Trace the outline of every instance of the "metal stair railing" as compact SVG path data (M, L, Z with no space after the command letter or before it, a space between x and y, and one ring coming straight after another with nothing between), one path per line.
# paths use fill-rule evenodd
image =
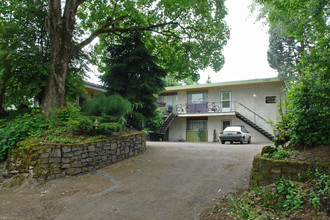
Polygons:
M273 136L273 130L272 126L268 123L266 119L265 119L261 116L253 111L252 110L241 103L240 103L236 101L232 103L235 104L232 106L236 112L243 116L245 118L250 121L256 125L258 130L262 130L260 131L262 134L264 130L266 132L265 135L266 136L270 138Z
M158 133L165 133L166 131L169 127L176 116L173 112L170 112L168 116L166 118L163 123L160 127L158 131Z

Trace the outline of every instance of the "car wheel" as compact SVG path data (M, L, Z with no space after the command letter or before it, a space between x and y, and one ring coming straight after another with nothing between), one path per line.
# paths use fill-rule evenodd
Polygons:
M222 144L225 144L225 141L221 141Z
M248 144L251 144L251 136L248 141Z
M243 144L243 141L240 141L240 144Z
M233 144L233 141L230 141L230 144Z

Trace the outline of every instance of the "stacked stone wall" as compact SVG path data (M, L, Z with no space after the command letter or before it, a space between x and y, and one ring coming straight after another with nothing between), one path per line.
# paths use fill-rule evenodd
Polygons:
M294 180L297 180L299 175L300 175L303 180L306 177L307 173L311 166L309 163L305 162L295 161L277 160L265 158L262 157L261 154L258 154L254 157L252 170L250 176L250 180L249 184L250 188L258 186L263 186L271 184L282 178Z
M52 179L62 177L69 175L75 175L92 171L140 154L146 150L146 135L142 131L134 134L110 138L103 140L88 143L74 144L41 144L35 141L24 141L20 143L18 147L11 152L11 157L7 165L7 175L12 176L18 174L31 174L35 179L40 180Z

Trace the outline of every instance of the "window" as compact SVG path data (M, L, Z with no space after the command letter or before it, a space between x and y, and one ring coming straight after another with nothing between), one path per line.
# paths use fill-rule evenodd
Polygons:
M160 94L159 99L159 101L166 103L166 105L177 105L177 102L178 98L177 93L167 93L163 94Z
M230 111L231 107L231 92L222 92L221 95L221 101L222 107L222 111Z
M208 101L208 91L194 91L192 92L188 92L187 94L187 98L188 100L187 99L188 104L198 104L207 103Z
M160 96L160 101L166 103L166 105L177 105L177 95L173 95L171 96Z
M191 94L192 99L191 97L191 103L194 104L199 104L203 103L203 94Z
M222 128L223 130L227 127L231 125L231 121L229 120L225 121L222 121Z
M199 131L200 129L204 131L207 131L207 121L208 123L207 119L202 119L198 118L194 119L189 119L188 117L187 122L187 131Z

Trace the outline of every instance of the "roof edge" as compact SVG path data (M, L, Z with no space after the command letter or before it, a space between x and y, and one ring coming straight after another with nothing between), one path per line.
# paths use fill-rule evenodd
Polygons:
M226 82L212 83L208 84L192 85L180 86L166 87L164 91L161 92L163 93L182 90L182 91L189 90L205 89L212 88L224 87L235 86L233 87L242 86L252 85L265 84L272 84L281 83L285 82L278 77L274 77L272 78L252 79L248 80L232 81Z

